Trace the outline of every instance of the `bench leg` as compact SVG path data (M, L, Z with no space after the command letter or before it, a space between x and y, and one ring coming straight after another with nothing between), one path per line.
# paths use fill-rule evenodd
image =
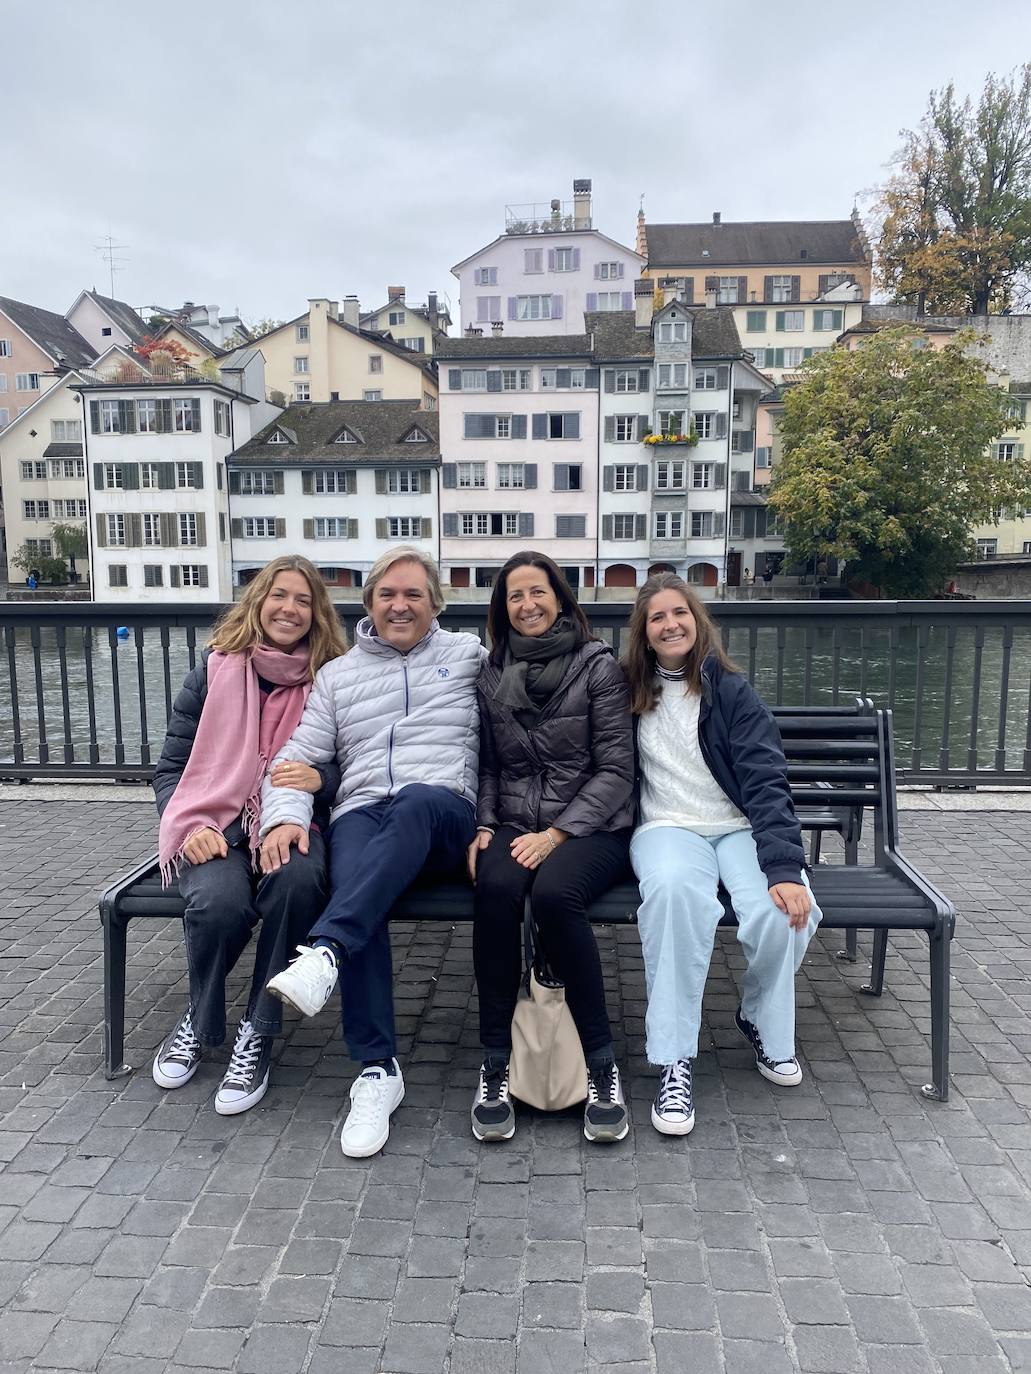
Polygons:
M113 916L104 922L104 1017L105 1077L109 1080L125 1077L132 1072L131 1066L123 1062L126 965L126 924Z
M870 982L861 986L861 991L873 996L880 996L883 990L884 974L887 944L887 930L881 928L874 931L871 957Z
M818 830L813 830L810 845L810 866L819 865L821 853L822 833Z
M855 963L858 958L858 931L854 928L848 928L846 932L846 939L845 948L835 952L835 958L840 961Z
M948 1100L949 1020L950 988L950 942L943 922L941 927L929 935L930 953L931 1043L933 1083L921 1087L921 1094L930 1100L944 1102Z

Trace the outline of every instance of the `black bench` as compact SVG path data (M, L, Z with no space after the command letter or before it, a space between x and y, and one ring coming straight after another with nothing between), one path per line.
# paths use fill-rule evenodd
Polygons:
M873 932L870 981L861 990L876 996L882 993L888 931L921 930L929 936L930 960L932 1082L920 1090L938 1102L947 1100L950 943L956 922L953 905L898 852L898 830L891 712L872 711L865 701L851 707L778 709L776 713L784 744L793 796L802 826L814 834L814 846L824 832L838 832L845 844L845 864L814 864L810 880L823 915L822 928ZM133 918L181 918L184 906L176 888L162 890L156 860L153 856L110 886L99 899L105 950L105 1056L108 1079L132 1072L123 1062L127 925ZM472 891L467 883L457 880L412 885L393 910L392 919L454 922L472 918ZM635 923L640 894L633 883L615 887L589 909L590 919L599 924ZM873 822L873 862L859 863L859 830L868 812ZM724 926L737 923L724 893Z

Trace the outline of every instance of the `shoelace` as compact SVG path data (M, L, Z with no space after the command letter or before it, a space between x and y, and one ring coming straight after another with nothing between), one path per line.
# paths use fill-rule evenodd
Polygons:
M508 1100L508 1071L507 1067L503 1070L495 1068L488 1069L484 1067L481 1071L480 1092L480 1102Z
M166 1057L186 1059L192 1058L201 1048L200 1044L193 1032L190 1014L188 1012L180 1023L169 1046Z
M692 1102L692 1088L689 1067L682 1061L677 1061L664 1069L658 1097L658 1108L660 1113L675 1111L689 1115L693 1109Z
M768 1056L757 1028L753 1023L749 1023L752 1027L754 1038L754 1047L757 1054L768 1067L775 1071L781 1068L787 1067L794 1068L797 1062L793 1059L774 1061Z
M377 1076L362 1074L357 1081L348 1119L355 1124L364 1126L374 1124L380 1114L383 1100L386 1096L387 1084L386 1076Z
M223 1080L223 1087L248 1087L262 1050L263 1037L255 1033L250 1021L243 1021L239 1028L228 1068Z
M596 1075L588 1070L588 1095L590 1103L616 1103L616 1087L618 1080L618 1071L616 1066L614 1062L608 1064Z
M304 983L309 993L321 993L321 983L327 969L335 972L336 966L331 954L324 947L314 950L305 946L298 946L299 957L290 963L290 971ZM320 957L317 964L310 956L314 953Z

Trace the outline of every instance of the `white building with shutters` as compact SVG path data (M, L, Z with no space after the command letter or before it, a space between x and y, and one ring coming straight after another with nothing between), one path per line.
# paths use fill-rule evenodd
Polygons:
M342 599L356 598L374 561L393 544L413 544L440 558L438 412L422 408L418 400L295 404L233 453L228 462L233 584L246 584L272 557L301 552L315 564L327 585Z
M441 561L444 580L456 589L489 589L499 568L513 553L529 548L547 553L562 567L574 587L594 587L597 572L599 375L588 335L533 337L460 337L438 343L440 442L442 464Z

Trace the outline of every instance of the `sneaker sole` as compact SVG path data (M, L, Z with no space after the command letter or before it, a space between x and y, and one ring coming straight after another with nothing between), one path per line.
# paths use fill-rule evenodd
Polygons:
M757 1060L757 1068L761 1075L768 1081L779 1086L796 1086L801 1083L803 1075L800 1066L793 1075L787 1076L777 1074L765 1066L762 1062Z
M217 1114L227 1116L243 1113L259 1103L266 1094L269 1086L269 1074L266 1073L265 1078L256 1090L245 1097L227 1102L221 1102L217 1092L214 1101L214 1107Z
M376 1143L358 1148L348 1148L344 1141L344 1132L346 1128L346 1122L341 1132L340 1141L341 1150L345 1157L358 1159L367 1158L381 1151L389 1138L390 1122L390 1117L404 1099L404 1091L403 1089L395 1104L391 1107L386 1126L381 1136L377 1138Z
M589 1127L586 1123L583 1132L585 1138L593 1143L615 1143L623 1140L629 1134L629 1121L625 1121L621 1130L617 1131L607 1127Z
M173 1078L163 1074L159 1066L158 1058L155 1058L152 1068L152 1076L155 1083L160 1087L167 1090L173 1090L184 1086L191 1081L200 1065L199 1060L190 1071L181 1077Z
M513 1113L513 1119L507 1124L500 1124L496 1126L481 1126L473 1117L471 1121L471 1128L474 1138L481 1142L492 1142L508 1140L514 1136L516 1129L516 1124Z
M664 1135L677 1136L685 1136L691 1133L695 1124L695 1115L692 1111L690 1117L681 1122L671 1122L658 1115L653 1105L651 1112L651 1122L656 1131Z
M302 1003L291 996L283 989L276 985L276 978L273 978L266 986L266 991L286 1005L290 1006L304 1016L313 1017L319 1014L329 1001L336 984L331 987L325 999L319 1005L309 1002Z

